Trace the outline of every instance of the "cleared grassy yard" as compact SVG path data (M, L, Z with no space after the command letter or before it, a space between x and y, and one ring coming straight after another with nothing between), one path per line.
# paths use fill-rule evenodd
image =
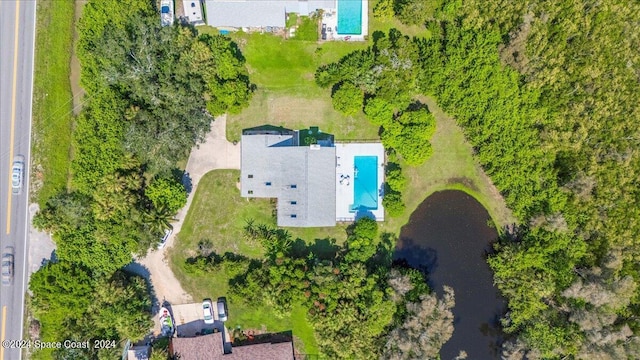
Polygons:
M34 168L33 175L33 185L37 195L36 199L42 207L48 198L67 186L69 171L73 120L72 109L73 105L70 78L70 64L74 24L74 2L70 0L40 0L37 5L37 33L36 42L33 108L33 147L32 151Z
M429 31L424 26L411 25L405 25L396 18L386 19L383 20L375 17L373 14L373 10L379 0L369 1L369 23L370 35L375 31L381 31L386 34L390 29L394 28L400 30L400 32L411 37L415 36L420 37L429 38L431 35Z
M268 199L245 199L240 197L240 193L236 185L239 177L239 170L215 170L205 175L200 181L191 206L174 246L170 251L170 261L172 269L185 290L196 299L209 297L213 294L227 294L229 287L228 280L241 273L242 269L228 269L221 271L205 273L190 273L184 266L187 259L198 255L198 243L205 238L213 243L213 251L221 255L228 251L251 258L260 259L264 249L259 244L248 242L242 235L242 230L248 219L253 219L258 223L275 224L272 214L274 206ZM244 329L260 329L264 327L271 332L293 330L294 335L300 338L304 344L306 353L316 354L317 350L313 331L306 319L306 315L301 307L295 307L291 317L281 319L276 317L271 309L262 304L248 304L230 299L228 306L231 315L228 326L232 328L239 325Z
M292 40L315 41L319 40L318 39L318 19L319 18L315 17L304 16L299 18L297 30Z
M377 139L377 128L368 123L362 113L352 117L345 116L333 109L331 102L331 91L317 86L314 81L314 72L319 65L335 61L350 52L368 46L363 43L329 42L321 44L309 41L291 41L266 34L251 34L238 33L231 35L239 44L246 59L251 79L258 87L249 107L238 114L229 116L227 124L227 139L231 141L239 141L241 129L268 123L296 129L311 126L318 126L325 132L333 133L337 139Z
M473 157L471 145L467 142L461 128L456 124L454 119L443 112L431 98L421 96L420 100L428 105L436 120L436 132L431 141L433 148L433 154L423 165L416 167L403 166L403 170L408 180L408 185L403 195L406 205L406 209L402 217L390 218L381 226L384 230L400 234L401 227L407 224L411 214L425 198L437 191L452 189L464 191L480 202L487 210L498 227L516 222L515 218L494 186Z

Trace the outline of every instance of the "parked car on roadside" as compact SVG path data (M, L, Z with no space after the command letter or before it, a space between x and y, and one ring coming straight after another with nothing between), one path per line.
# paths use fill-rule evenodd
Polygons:
M217 301L217 305L218 319L223 322L227 321L228 315L228 311L227 307L226 298L224 297L219 297Z
M1 263L2 285L7 286L13 284L14 270L14 248L10 246L6 246L4 250L2 256Z
M203 312L203 316L205 324L213 324L214 322L214 312L212 303L211 299L204 299L202 305Z

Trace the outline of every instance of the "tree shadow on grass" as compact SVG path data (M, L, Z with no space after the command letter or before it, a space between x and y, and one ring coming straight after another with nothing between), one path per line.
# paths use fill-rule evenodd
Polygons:
M341 249L340 246L336 245L336 239L328 237L321 239L315 239L314 243L310 245L303 240L299 238L293 242L291 250L291 256L294 258L305 258L312 254L319 260L331 260L335 259Z

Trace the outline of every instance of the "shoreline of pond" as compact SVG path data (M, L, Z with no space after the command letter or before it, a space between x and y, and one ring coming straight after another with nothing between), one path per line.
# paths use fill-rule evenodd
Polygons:
M498 236L498 232L488 211L473 195L464 190L455 189L434 192L421 203L411 215L408 223L403 226L393 257L395 261L405 261L410 266L426 272L428 285L441 297L444 284L454 288L456 304L453 309L455 330L451 339L441 348L441 359L453 359L463 349L470 359L498 359L503 335L501 331L499 320L506 308L506 303L493 284L493 275L486 261L486 255L493 251L492 245Z

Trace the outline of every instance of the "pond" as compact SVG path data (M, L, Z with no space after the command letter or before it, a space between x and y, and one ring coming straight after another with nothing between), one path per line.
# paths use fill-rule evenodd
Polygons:
M467 352L469 359L499 359L499 346L501 334L499 330L499 319L505 308L505 302L493 284L492 273L486 261L486 254L492 250L491 244L497 237L497 231L489 225L490 217L485 208L465 192L448 190L435 193L426 199L411 216L408 224L403 227L394 255L394 260L401 262L406 261L409 266L423 270L427 273L429 286L442 296L444 284L451 287L455 290L454 325L455 330L452 337L441 349L441 359L448 360L455 358L461 349Z

